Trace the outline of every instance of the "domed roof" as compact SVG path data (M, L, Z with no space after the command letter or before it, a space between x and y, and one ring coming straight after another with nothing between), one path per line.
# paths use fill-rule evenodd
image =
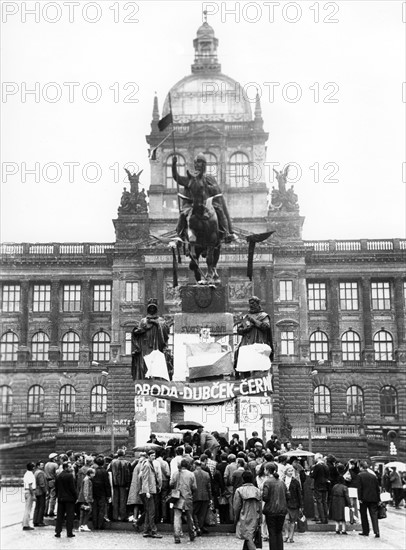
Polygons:
M170 90L173 118L175 123L186 123L192 121L222 121L231 122L252 120L252 113L251 106L238 82L221 73L213 74L192 74L184 78L174 85ZM169 113L169 100L167 95L162 113Z
M206 36L214 36L214 30L206 21L198 28L197 33L197 37Z

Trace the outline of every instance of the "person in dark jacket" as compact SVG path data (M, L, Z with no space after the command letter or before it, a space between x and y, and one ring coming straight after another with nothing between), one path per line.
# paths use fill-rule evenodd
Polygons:
M283 550L283 540L282 531L287 510L287 489L285 484L279 478L277 471L277 465L274 463L267 463L264 470L269 474L269 478L264 482L263 489L263 500L266 502L262 512L265 516L269 534L269 544L270 550Z
M329 470L325 463L322 454L318 453L314 456L316 462L311 471L310 475L314 480L314 497L316 501L319 519L316 523L321 523L328 524L328 510L327 501L329 482Z
M360 510L362 530L360 535L365 536L369 536L370 528L367 515L367 511L369 511L373 530L376 538L380 537L378 518L378 504L380 501L380 487L376 476L368 467L368 462L364 460L360 462L360 472L358 478L358 496L360 504Z
M337 534L347 535L345 516L345 509L346 505L351 510L351 504L347 487L344 479L342 476L345 470L344 465L338 465L337 468L339 475L337 482L332 489L331 510L332 519L335 521L336 525L335 530Z
M117 453L117 458L112 461L110 467L112 475L113 487L113 521L127 521L127 513L126 508L129 488L131 481L130 466L129 462L125 459L125 450L119 449Z
M55 483L55 488L57 500L57 515L55 531L55 537L60 538L64 519L66 518L66 523L67 537L71 538L76 536L73 533L74 514L75 504L78 495L76 490L74 477L72 473L72 465L68 462L64 462L62 465L62 472L57 477Z
M103 457L97 457L95 460L95 474L92 479L93 489L92 520L94 530L104 530L105 514L107 503L111 501L111 488L109 476L104 466L105 462Z
M45 507L46 495L48 490L48 486L46 478L44 471L44 461L39 461L36 465L36 469L34 473L36 484L35 492L36 498L33 520L34 527L39 526L45 526L44 519Z
M194 477L195 475L197 489L193 495L193 517L197 533L195 533L199 536L203 533L208 533L204 526L206 516L212 497L211 483L210 476L206 471L202 470L202 463L196 460L194 463L195 470L193 471Z
M303 510L303 500L300 482L294 477L294 469L292 465L288 465L285 469L285 483L287 490L287 509L288 509L284 525L284 542L294 542L293 538L294 534L295 524L298 521L299 515Z
M403 491L402 486L402 482L400 476L395 467L390 469L390 477L391 487L393 495L395 508L400 508L400 503L402 500Z
M240 439L238 434L234 434L232 435L232 439L230 442L230 453L237 455L238 453L239 452L244 450L244 444Z

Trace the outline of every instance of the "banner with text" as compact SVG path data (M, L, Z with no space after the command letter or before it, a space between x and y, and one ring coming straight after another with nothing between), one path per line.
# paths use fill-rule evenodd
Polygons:
M181 403L199 404L216 403L224 402L240 396L259 396L273 391L272 386L272 377L270 373L254 376L248 379L244 379L232 381L223 380L191 383L183 382L168 382L157 379L147 379L135 383L135 396L149 396L166 399Z

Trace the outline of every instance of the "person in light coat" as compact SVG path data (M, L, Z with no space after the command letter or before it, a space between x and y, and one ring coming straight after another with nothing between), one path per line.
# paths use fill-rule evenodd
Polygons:
M190 541L194 540L196 536L196 532L193 520L193 496L197 489L196 479L194 475L189 469L189 461L185 459L182 459L179 470L172 475L170 481L170 489L178 489L180 492L180 498L173 504L174 516L174 536L176 545L181 543L180 538L182 530L182 512L185 513L187 522Z
M236 524L236 536L244 541L243 550L257 550L254 541L256 530L260 529L262 513L261 491L253 485L253 476L251 471L245 471L242 475L243 485L237 488L234 495L233 505L234 509L234 516Z

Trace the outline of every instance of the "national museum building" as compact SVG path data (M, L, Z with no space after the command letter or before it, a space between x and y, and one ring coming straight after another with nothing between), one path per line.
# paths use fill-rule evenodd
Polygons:
M329 451L341 458L388 455L391 442L399 458L405 458L406 393L405 388L406 346L406 239L303 241L299 199L280 172L271 196L265 181L267 134L259 100L248 102L236 81L222 73L217 54L218 41L212 28L204 21L193 41L195 55L190 74L172 86L160 113L157 97L153 98L151 128L146 140L151 152L151 177L147 200L137 174L129 175L129 186L117 200L118 211L114 223L116 240L110 243L6 243L2 245L0 345L1 449L38 445L45 441L47 449L109 450L112 426L116 444L132 446L138 425L152 432L172 433L174 424L191 415L191 406L165 399L136 396L131 371L131 331L145 314L149 298L156 298L159 312L173 329L175 317L183 312L180 288L195 283L185 256L177 266L178 286L174 287L174 258L170 244L174 236L179 213L177 186L172 177L173 130L179 174L192 169L194 156L203 152L207 160L207 171L216 177L223 193L239 241L223 244L218 269L224 293L224 312L231 315L233 327L248 308L248 299L253 295L260 297L263 309L271 316L275 354L271 369L273 390L251 401L264 408L259 416L250 418L250 400L245 400L245 413L239 397L231 401L232 414L214 428L208 415L207 427L220 431L243 430L248 438L255 428L266 436L274 432L308 449L310 437L313 450ZM255 246L252 281L247 275L248 236L273 231L272 236ZM237 340L232 327L212 329L212 337L232 347ZM158 121L170 111L170 100L174 123L160 132ZM176 366L177 351L173 335L170 340ZM203 315L200 328L206 328Z

